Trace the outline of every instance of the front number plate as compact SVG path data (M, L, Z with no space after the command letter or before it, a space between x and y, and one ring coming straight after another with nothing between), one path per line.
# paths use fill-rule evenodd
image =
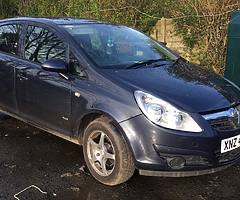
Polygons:
M225 139L221 141L221 153L223 153L231 151L240 147L240 135L232 137L231 138Z

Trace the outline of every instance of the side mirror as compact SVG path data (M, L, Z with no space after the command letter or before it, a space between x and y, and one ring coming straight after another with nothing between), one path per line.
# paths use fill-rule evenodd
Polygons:
M159 44L165 46L167 45L167 42L158 41Z
M42 65L42 69L46 70L47 71L61 73L66 73L67 71L67 65L63 60L57 59L52 59L45 61Z

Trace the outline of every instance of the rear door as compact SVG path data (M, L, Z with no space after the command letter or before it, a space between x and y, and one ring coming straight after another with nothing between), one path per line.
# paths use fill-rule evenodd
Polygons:
M16 112L15 86L15 80L14 78L15 68L18 64L20 60L19 55L19 43L20 39L21 25L16 23L10 23L12 24L8 24L0 25L0 105L1 109L9 112L14 113Z
M63 41L54 30L50 29L47 27L39 25L27 25L26 30L23 52L24 61L16 68L16 89L17 101L20 114L24 116L25 118L35 122L44 127L64 133L70 134L70 127L69 120L71 112L71 83L67 76L63 74L59 74L55 72L49 72L42 69L41 64L50 59L61 59L65 61L67 60L67 48Z

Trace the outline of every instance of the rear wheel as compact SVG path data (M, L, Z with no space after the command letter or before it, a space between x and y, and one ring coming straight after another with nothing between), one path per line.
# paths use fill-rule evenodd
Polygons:
M117 185L122 183L128 180L133 175L135 168L133 157L128 145L125 140L121 134L111 122L112 121L105 117L101 117L96 119L89 124L85 130L84 135L83 147L84 155L85 160L90 172L93 176L96 179L102 183L108 185Z

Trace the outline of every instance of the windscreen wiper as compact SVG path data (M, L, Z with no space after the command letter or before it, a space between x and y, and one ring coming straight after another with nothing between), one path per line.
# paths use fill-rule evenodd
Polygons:
M136 68L134 69L138 68L152 64L160 61L164 61L167 60L162 58L160 59L152 59L139 61L133 64L132 64L127 67L125 68L128 69Z

